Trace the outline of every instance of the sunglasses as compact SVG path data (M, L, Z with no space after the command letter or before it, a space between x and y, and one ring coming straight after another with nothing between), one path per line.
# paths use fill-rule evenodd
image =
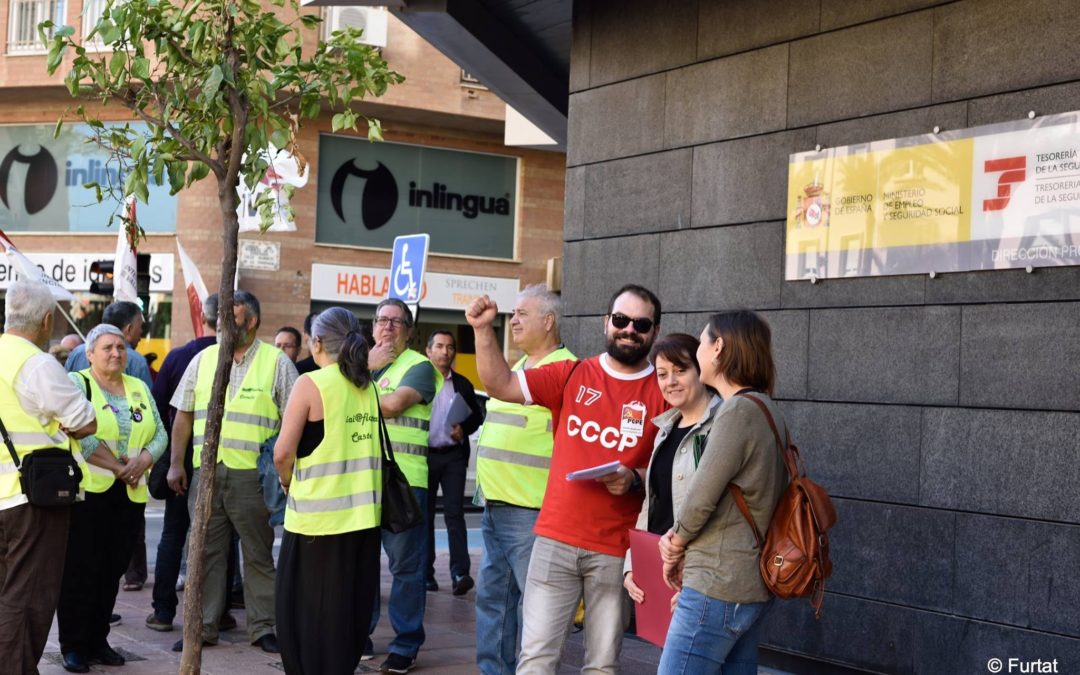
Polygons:
M653 328L654 324L653 320L648 318L632 318L620 313L615 313L610 315L610 321L613 326L618 329L624 329L631 324L633 324L634 330L638 333L643 334L648 332Z

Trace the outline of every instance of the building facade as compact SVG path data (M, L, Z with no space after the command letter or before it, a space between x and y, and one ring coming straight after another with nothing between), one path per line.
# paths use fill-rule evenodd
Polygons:
M565 162L564 154L504 145L505 104L382 8L311 8L303 11L324 14L324 29L363 22L391 68L407 78L379 99L360 103L362 113L381 119L386 143L372 143L352 132L331 134L330 115L303 124L298 143L308 168L308 183L295 192L296 230L291 232L242 232L238 287L256 294L263 304L262 337L269 340L280 325L300 326L308 312L336 304L350 307L366 319L385 292L393 234L428 232L432 237L427 294L421 304L421 332L447 327L468 339L461 310L475 293L488 292L502 299L508 313L518 288L545 280L548 259L560 256ZM56 121L76 105L62 85L64 67L53 77L46 75L44 54L35 40L37 23L49 17L84 31L92 24L82 18L104 8L99 0L11 0L0 4L0 22L8 41L0 60L0 157L14 156L4 176L8 199L0 207L0 228L27 254L81 293L89 288L88 265L95 258L111 258L116 245L116 227L106 226L116 204L93 205L93 191L81 188L86 181L116 179L114 162L101 149L84 146L79 125L69 119L59 140L51 139ZM178 240L198 267L211 293L219 286L222 254L221 217L214 181L207 179L170 198L166 188L152 189L149 204L138 204L137 218L148 235L138 250L152 254L152 336L161 342L144 343L142 351L159 351L193 336L177 249ZM59 179L46 196L40 186L39 148L45 148ZM132 121L118 105L90 110L112 124ZM106 299L82 294L90 303L74 313L98 311ZM369 204L382 204L384 220L367 222ZM314 43L318 33L311 31L304 42ZM333 177L341 173L338 187L331 190Z

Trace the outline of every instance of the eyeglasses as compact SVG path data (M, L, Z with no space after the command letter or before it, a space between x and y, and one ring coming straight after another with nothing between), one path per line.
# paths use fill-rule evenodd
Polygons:
M387 317L379 317L374 320L375 325L385 328L389 327L395 329L399 328L399 327L408 325L406 320L397 318Z
M624 329L632 323L635 331L642 334L649 332L654 326L653 320L648 318L632 318L620 313L615 313L610 315L610 320L613 326L618 329Z

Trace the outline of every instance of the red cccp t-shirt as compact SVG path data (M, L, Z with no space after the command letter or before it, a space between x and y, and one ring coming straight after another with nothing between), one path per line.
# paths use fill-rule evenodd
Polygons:
M669 407L662 397L651 365L635 374L623 374L611 368L607 353L583 361L574 369L574 361L564 361L516 372L527 403L534 403L551 409L554 428L554 443L550 473L542 506L535 528L536 534L591 551L622 557L629 546L628 530L634 526L643 498L643 492L632 492L619 496L612 495L603 484L593 480L567 481L566 474L617 460L629 469L647 468L657 430L650 420Z

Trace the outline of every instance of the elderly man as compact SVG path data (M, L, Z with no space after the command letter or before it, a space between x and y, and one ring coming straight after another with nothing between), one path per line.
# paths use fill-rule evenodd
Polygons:
M551 413L547 408L491 399L488 403L488 413L477 447L477 474L478 492L485 502L481 527L484 543L476 600L477 666L483 675L504 675L515 672L521 631L519 618L522 597L535 536L533 529L542 504L550 467L553 442ZM518 295L510 323L512 341L525 355L512 367L513 372L576 358L561 343L559 328L562 300L543 285L533 285L526 288Z
M279 432L282 412L297 376L295 366L283 352L255 338L260 321L260 305L253 294L237 290L232 309L238 327L215 468L201 467L201 454L209 404L220 347L215 344L196 354L189 364L170 404L176 409L172 431L169 487L181 494L189 487L183 458L194 429L193 492L188 501L189 515L195 512L200 470L213 470L216 486L206 538L206 573L203 591L203 640L206 645L217 644L225 590L227 557L233 528L239 534L244 562L244 593L250 642L271 653L279 652L274 627L274 565L272 555L274 535L262 494L257 462L261 444ZM174 651L183 651L182 639L173 646Z
M47 286L20 279L6 293L5 332L0 338L0 415L12 448L21 460L33 450L49 446L72 449L70 439L84 437L96 431L95 413L84 393L69 380L60 364L44 350L53 331L54 300ZM0 452L0 662L5 673L36 673L58 603L68 535L70 508L61 507L42 508L29 504L21 489L18 472L8 449Z
M618 673L623 631L628 617L622 582L623 560L629 544L628 530L633 527L644 495L643 479L657 430L648 420L667 409L647 356L659 332L661 301L649 290L637 285L626 285L612 295L604 321L607 353L575 363L563 361L514 372L508 367L492 326L498 308L486 295L472 301L465 315L474 329L479 377L490 395L507 402L547 407L556 423L550 470L555 477L618 460L617 470L595 480L550 480L535 527L536 535L524 591L522 644L517 674L556 673L570 623L583 594L586 601L585 624L586 660L582 672Z
M426 510L428 497L428 475L427 458L431 404L442 385L442 378L427 358L407 346L412 335L413 318L407 306L398 299L385 299L377 305L373 335L376 343L369 353L368 362L378 388L381 407L396 460L412 488L422 510ZM425 590L425 565L428 531L425 523L398 534L383 529L382 539L393 577L388 612L396 637L390 644L388 657L381 667L383 672L404 673L412 668L425 637L423 622L426 603ZM369 635L375 630L380 615L377 595ZM371 658L371 644L365 647L365 657Z

